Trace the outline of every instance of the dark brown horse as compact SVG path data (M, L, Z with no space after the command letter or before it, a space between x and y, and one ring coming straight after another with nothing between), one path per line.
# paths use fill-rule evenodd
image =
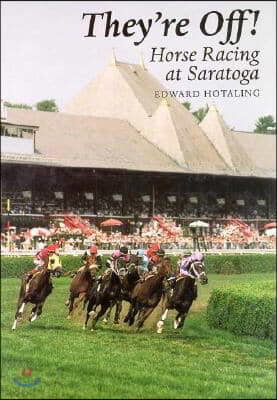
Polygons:
M138 282L135 286L132 292L130 299L131 304L128 313L125 318L123 322L129 322L130 327L134 322L136 314L139 313L137 324L138 329L142 327L145 321L155 308L158 304L162 296L163 292L163 281L168 275L172 273L172 265L170 259L166 256L157 267L157 273L153 274L149 274L145 279Z
M116 306L115 314L114 319L114 323L117 324L119 323L120 315L122 308L122 301L124 300L131 303L131 295L134 288L140 278L139 271L138 273L139 268L138 263L139 261L137 256L131 256L129 263L127 263L125 267L119 270L119 274L121 282L121 290L119 298L115 300L114 304L110 306L103 322L107 323L110 317L111 312L114 306Z
M73 308L76 308L84 299L84 304L87 299L88 294L90 289L92 288L93 284L96 280L95 272L97 268L96 259L96 255L86 255L84 258L84 266L79 269L76 274L72 280L69 291L69 298L65 304L69 306L68 319L71 319ZM79 300L74 304L75 299Z
M89 301L87 306L86 317L83 329L86 329L88 321L91 315L93 319L92 324L92 332L99 318L103 316L111 305L119 298L121 291L121 283L120 278L118 274L115 270L111 269L104 275L100 281L96 281L93 285L88 294ZM100 310L96 313L96 308L100 305Z
M29 280L28 274L24 274L21 280L21 284L20 291L15 318L14 322L12 326L12 330L16 329L17 322L22 316L25 304L30 303L35 305L32 309L29 321L32 322L42 313L42 309L45 301L48 296L52 291L53 288L52 281L50 276L52 272L48 267L46 262L44 269L38 272L33 275L30 281Z
M199 280L202 285L209 283L205 271L204 266L201 262L196 262L192 263L187 274L179 276L174 283L173 288L169 290L166 295L166 300L163 307L163 311L160 319L157 324L157 333L162 333L164 325L164 321L166 320L168 314L168 310L174 309L178 311L174 322L174 329L181 328L183 327L185 319L193 302L197 297L197 291L196 280Z

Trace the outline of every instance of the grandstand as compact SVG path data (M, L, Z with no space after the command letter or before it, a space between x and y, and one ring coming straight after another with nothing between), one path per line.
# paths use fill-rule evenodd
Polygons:
M200 218L211 222L235 218L248 222L255 221L257 226L276 217L276 193L275 189L276 167L275 153L277 136L230 131L216 107L212 104L204 120L198 125L193 115L175 99L161 100L154 96L154 91L166 89L147 70L144 64L137 65L120 62L113 56L105 70L82 90L65 106L62 112L54 113L5 107L1 112L2 212L2 229L8 218L17 227L43 226L49 224L49 217L72 213L85 217L98 226L105 217L116 217L130 221L148 221L155 215L175 219L181 225ZM11 210L7 210L7 199L11 200Z

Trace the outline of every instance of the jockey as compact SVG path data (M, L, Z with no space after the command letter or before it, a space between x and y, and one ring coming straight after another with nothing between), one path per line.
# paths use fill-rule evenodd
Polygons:
M81 258L82 262L87 256L94 256L94 254L96 258L97 254L97 250L98 251L96 246L94 245L93 245L88 249L86 250L84 254Z
M59 245L57 244L50 244L52 245L47 245L41 250L36 254L34 262L35 266L33 270L28 273L27 278L27 282L29 282L31 278L32 278L34 274L42 270L48 263L49 257L52 253L57 253L55 254L59 255Z
M114 269L116 266L118 260L121 259L123 259L126 264L129 260L128 248L124 246L119 249L120 250L115 250L112 254L112 256L108 258L106 263L108 268L110 268Z
M189 269L192 263L197 262L204 262L204 255L200 252L193 252L191 256L187 257L185 257L181 260L180 267L180 275L184 275L188 274Z
M33 271L37 272L37 271L42 269L48 261L50 253L54 253L59 254L59 245L57 244L53 244L46 246L36 254L34 264L35 262L36 267Z
M144 250L143 249L139 249L136 254L139 259L139 268L141 273L149 272L148 271L148 262L149 262L148 258L145 254Z
M147 256L150 261L152 254L156 254L156 251L160 249L160 246L159 245L154 243L153 245L152 243L152 246L148 248L147 252Z
M165 251L164 250L159 248L155 251L152 251L151 257L149 262L148 265L148 270L151 271L156 272L156 267L161 261L165 255Z
M98 251L97 247L94 245L92 245L84 254L81 258L81 262L85 262L87 256L91 256L92 257L94 262L90 265L90 270L98 268L102 268L102 263L101 256L96 254L98 253ZM77 270L77 273L83 270L85 266L83 266Z

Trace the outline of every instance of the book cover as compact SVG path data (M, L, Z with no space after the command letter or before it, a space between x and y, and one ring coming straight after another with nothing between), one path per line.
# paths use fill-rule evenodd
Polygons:
M276 4L272 1L228 1L224 2L190 1L74 1L1 1L1 204L2 350L2 398L188 398L273 398L276 392L275 357L272 340L276 339L274 305L276 234ZM65 306L71 282L70 274L83 266L84 252L96 247L105 261L115 251L127 247L130 254L140 257L141 268L150 261L149 249L163 249L174 265L171 280L165 280L164 293L171 298L179 272L179 259L198 251L204 253L209 285L192 287L193 298L187 308L167 310L159 303L140 331L122 322L130 305L125 301L119 324L97 322L96 331L82 330L84 316L82 306L75 311L73 320L67 321L68 310ZM65 275L58 279L53 276L54 291L37 309L29 304L15 316L21 278L33 268L34 257L47 245L59 243Z

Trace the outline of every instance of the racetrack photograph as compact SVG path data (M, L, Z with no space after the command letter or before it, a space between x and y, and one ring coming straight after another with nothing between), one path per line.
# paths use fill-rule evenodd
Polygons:
M65 303L72 277L53 278L54 291L45 302L42 315L32 322L27 321L33 306L28 303L16 330L11 331L19 293L20 280L14 277L2 278L2 291L1 295L2 315L1 321L2 337L2 398L64 398L103 398L183 398L212 399L233 398L250 399L275 398L276 388L276 356L275 351L276 327L272 318L276 318L275 287L275 256L261 256L271 258L265 271L229 274L208 272L208 285L198 285L198 294L188 314L183 329L174 329L175 310L170 310L162 334L158 334L156 326L163 309L161 301L140 331L134 326L129 327L123 320L128 310L128 302L124 302L119 324L114 324L113 311L110 320L104 323L102 318L91 332L91 320L86 330L82 330L85 316L81 304L74 310L72 318L68 321ZM213 306L211 294L226 293L226 289L231 296L228 305L218 302ZM222 319L221 326L228 310L233 320L229 327L223 329L213 316L214 312ZM239 309L231 311L238 297ZM247 331L240 332L242 324ZM252 314L248 321L246 314ZM220 304L221 310L215 309Z

